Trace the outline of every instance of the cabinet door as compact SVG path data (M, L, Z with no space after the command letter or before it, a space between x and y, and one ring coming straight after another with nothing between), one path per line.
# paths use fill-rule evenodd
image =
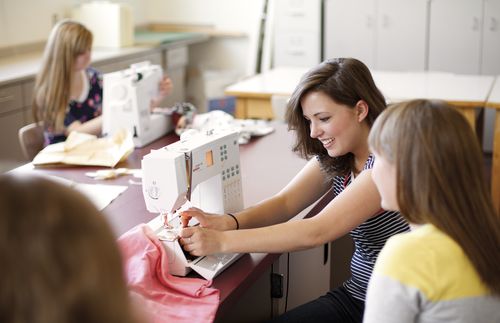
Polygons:
M492 75L496 75L500 74L500 0L485 0L484 5L483 39L481 74Z
M431 7L429 53L429 69L435 71L440 71L469 74L480 74L480 55L482 23L482 10L483 2L476 0L432 0Z
M324 21L324 58L345 57L353 57L358 59L365 63L369 68L373 68L374 64L375 32L376 25L375 8L375 0L352 0L348 1L342 0L326 0L325 4Z
M23 83L22 87L23 99L24 122L25 125L34 122L34 119L32 109L33 92L35 83L34 79Z
M378 24L377 33L376 61L375 68L382 70L390 70L403 71L407 70L418 71L426 70L426 39L428 24L428 10L429 0L378 0L377 20Z
M321 61L321 4L320 0L277 0L274 4L275 10L274 14L275 18L275 29L273 33L274 46L273 53L273 67L288 66L296 66L311 67L317 64Z
M0 128L2 131L0 138L0 161L23 161L24 157L21 150L18 137L18 131L24 124L24 118L22 109L18 109L4 114L0 114Z
M481 74L490 75L500 75L500 0L484 0L484 7L483 40L482 60L481 69ZM483 150L487 152L492 152L493 148L493 131L495 123L495 111L492 109L485 109L484 119Z

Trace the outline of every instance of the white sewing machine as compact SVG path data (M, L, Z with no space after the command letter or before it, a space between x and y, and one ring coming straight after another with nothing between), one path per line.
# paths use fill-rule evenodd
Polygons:
M114 133L118 130L124 128L132 133L135 147L142 147L162 136L173 129L171 117L159 114L152 114L150 111L151 100L157 96L159 91L159 84L162 79L162 70L160 66L156 65L152 65L147 61L135 64L132 64L130 68L120 71L109 73L103 75L103 127L102 131L103 135L110 135Z
M238 139L238 132L233 130L214 130L207 133L199 133L182 135L180 141L169 145L144 156L142 162L143 182L143 193L147 209L152 212L161 214L148 223L163 242L168 255L170 274L185 276L192 268L206 279L211 279L223 270L238 258L241 254L222 254L193 258L183 251L177 239L177 231L180 227L180 222L176 211L189 200L191 205L202 209L207 212L220 214L239 211L243 208L243 202ZM164 217L167 213L168 226L172 229L166 229Z

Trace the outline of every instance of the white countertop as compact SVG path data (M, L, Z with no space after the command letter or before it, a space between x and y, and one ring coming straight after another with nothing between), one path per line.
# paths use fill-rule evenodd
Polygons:
M17 55L0 59L0 85L32 78L37 74L41 63L43 53L40 51L27 54ZM92 64L111 59L142 53L155 50L158 47L148 46L141 46L137 47L131 47L102 49L96 48L92 50Z
M199 42L205 41L210 38L208 35L192 33L183 33L174 40L166 43L162 43L159 38L154 42L129 47L115 48L92 48L92 64L100 63L118 58L123 58L169 48L188 45ZM42 50L25 54L21 54L0 58L0 86L18 82L33 78L38 72L42 57Z
M497 76L496 80L490 95L487 105L489 107L495 108L499 110L500 110L500 76Z

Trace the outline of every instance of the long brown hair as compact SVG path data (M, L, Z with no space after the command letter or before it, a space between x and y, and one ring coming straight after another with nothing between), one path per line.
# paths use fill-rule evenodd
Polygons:
M478 141L472 128L460 113L442 101L414 100L389 107L377 120L371 130L369 137L369 142L371 149L381 155L396 166L397 198L400 211L407 220L417 224L430 223L448 235L460 245L483 281L493 292L500 295L500 218L494 209L490 193L484 177L482 154Z
M93 38L91 32L81 24L77 22L69 20L63 20L54 26L52 30L46 45L42 60L41 68L36 78L32 105L33 109L33 115L36 121L43 121L46 128L50 128L57 132L62 132L64 129L64 119L67 107L69 103L71 79L76 57L84 53L91 48Z
M70 188L54 182L34 176L20 176L0 175L0 276L2 280L0 291L0 322L62 323L71 322L131 322L135 321L127 290L120 253L113 234L103 215L83 196Z
M290 130L296 130L297 134L293 151L298 153L301 157L309 159L313 156L317 156L324 171L330 176L349 174L353 169L354 156L350 153L337 157L331 157L319 141L310 137L310 125L304 117L301 102L306 95L312 92L321 92L325 94L338 104L343 104L353 108L361 99L367 103L369 110L366 120L370 127L376 118L386 107L385 99L380 91L376 86L369 70L361 61L353 58L337 58L325 61L308 71L301 79L288 102L286 118Z

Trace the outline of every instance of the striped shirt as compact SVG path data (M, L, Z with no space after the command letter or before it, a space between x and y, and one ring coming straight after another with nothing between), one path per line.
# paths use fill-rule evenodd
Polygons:
M364 301L369 280L379 253L385 244L388 238L396 234L409 231L409 225L401 216L398 212L381 210L378 214L372 217L351 231L350 234L354 241L355 250L351 262L351 276L343 285L354 298L359 300ZM352 175L338 176L334 178L333 187L335 196L339 195L352 181ZM370 155L365 164L363 170L372 168L375 159L373 155Z

